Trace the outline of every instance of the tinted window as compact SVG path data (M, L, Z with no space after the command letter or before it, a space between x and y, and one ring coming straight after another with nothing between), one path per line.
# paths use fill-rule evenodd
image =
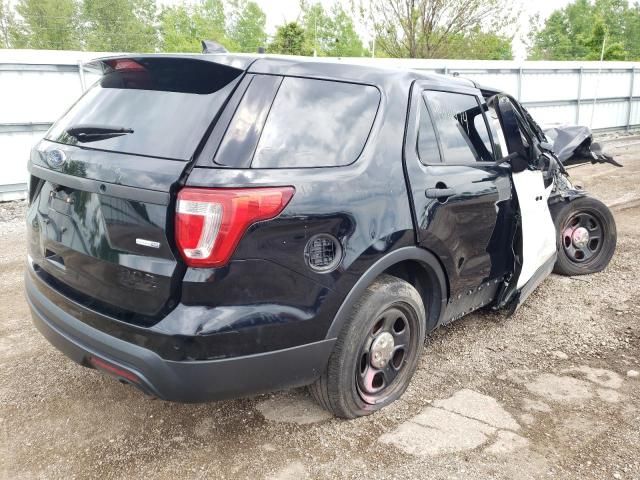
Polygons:
M444 161L451 163L466 163L478 161L493 161L490 143L488 149L483 139L489 139L484 121L475 121L476 116L482 120L482 112L475 96L448 92L427 91L425 93L440 139Z
M283 81L272 105L252 162L252 168L283 168L337 166L350 164L358 158L367 139L373 123L380 99L378 89L369 86L328 81L287 77Z
M248 168L251 163L258 140L277 90L282 80L281 76L261 75L256 75L252 80L242 98L224 135L215 157L214 162L222 165L240 168Z
M434 128L424 98L420 98L419 105L419 122L417 140L417 150L419 159L423 163L432 163L441 161L440 153Z
M191 157L219 109L231 92L235 79L243 72L230 67L200 60L169 58L112 59L104 62L105 74L52 128L47 136L49 140L91 148L183 160L187 160ZM131 129L132 133L78 143L78 138L68 134L68 130L80 126L94 126Z

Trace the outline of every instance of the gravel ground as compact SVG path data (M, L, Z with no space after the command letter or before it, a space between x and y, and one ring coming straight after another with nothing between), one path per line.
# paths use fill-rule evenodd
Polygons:
M4 478L267 478L290 479L319 478L593 478L640 479L640 265L637 254L640 249L640 138L607 139L609 146L626 167L621 169L603 165L573 167L571 174L596 196L613 205L618 227L618 250L608 270L585 278L549 277L512 318L493 312L475 313L430 335L418 370L407 392L397 403L372 416L352 421L333 419L315 405L304 389L232 401L198 405L179 405L151 399L96 372L76 365L57 352L32 326L23 294L22 275L25 241L21 218L25 204L16 203L0 205L0 392L0 476Z

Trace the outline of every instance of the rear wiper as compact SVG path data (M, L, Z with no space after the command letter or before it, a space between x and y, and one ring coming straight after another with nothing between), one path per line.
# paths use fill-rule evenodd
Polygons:
M133 129L122 127L113 127L101 125L90 125L86 124L84 125L78 125L67 129L66 133L74 137L80 142L89 142L112 138L128 134L134 133Z

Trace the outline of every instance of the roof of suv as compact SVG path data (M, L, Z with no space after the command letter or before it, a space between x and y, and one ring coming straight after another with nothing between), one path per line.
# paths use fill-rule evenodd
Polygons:
M279 75L314 77L346 81L382 84L391 81L409 82L418 79L430 80L435 83L473 87L477 85L469 79L431 73L426 73L415 70L372 66L349 63L349 60L323 59L309 57L243 54L134 54L114 57L116 58L169 57L203 60L221 64L255 73ZM112 57L105 57L97 60L105 60Z
M430 80L440 83L445 83L469 86L475 86L471 80L430 73L425 73L414 70L373 66L349 63L349 61L338 60L334 59L320 60L316 58L302 57L263 56L256 58L255 62L250 66L249 71L260 73L264 73L297 76L324 76L333 78L337 80L348 80L354 78L366 77L371 78L378 77L382 80L394 78L401 79L421 79Z

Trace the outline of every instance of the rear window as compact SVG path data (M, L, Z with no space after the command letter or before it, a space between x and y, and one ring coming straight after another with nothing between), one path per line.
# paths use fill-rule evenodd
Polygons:
M217 113L225 102L242 71L228 66L195 59L151 57L106 60L100 63L105 73L85 94L52 128L46 137L50 140L90 148L188 161L191 157ZM95 133L86 136L68 133L85 130ZM122 128L125 133L112 135L108 132Z
M374 121L380 100L379 90L371 86L331 81L289 77L256 75L251 82L237 108L213 161L220 165L239 168L285 168L330 167L348 165L358 158L365 145Z

